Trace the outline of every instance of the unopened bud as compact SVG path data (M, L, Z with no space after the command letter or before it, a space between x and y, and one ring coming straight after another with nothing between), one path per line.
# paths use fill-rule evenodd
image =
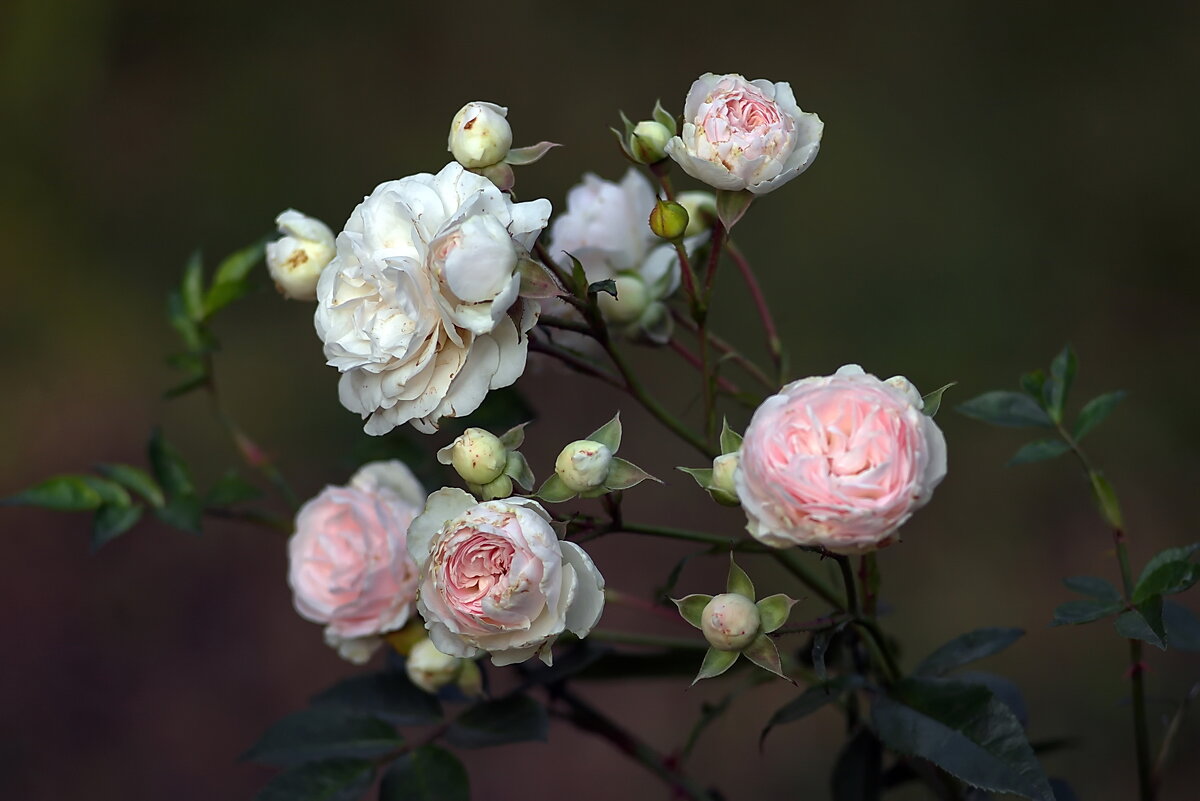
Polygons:
M431 694L435 694L443 687L457 681L462 671L464 659L445 654L438 650L431 640L427 638L417 643L409 652L405 666L407 675L414 685Z
M506 119L507 109L488 102L474 101L463 106L453 119L448 138L448 149L459 163L468 168L484 168L504 161L512 144L512 130Z
M438 451L438 461L443 464L451 464L460 476L469 484L484 485L488 484L501 476L507 463L507 451L499 438L484 429L476 428L469 428L448 446Z
M755 603L745 596L734 593L725 593L716 596L706 605L702 613L701 628L706 639L713 648L722 651L740 651L749 645L758 635L761 621L759 611Z
M278 289L285 297L300 300L314 300L316 296L316 285L322 271L336 255L334 234L323 222L290 209L280 214L275 221L283 237L266 245L265 257L268 270Z
M606 320L619 325L635 322L641 318L651 300L650 295L645 283L640 276L629 274L617 275L615 281L617 298L606 292L598 293L597 298L600 311Z
M510 477L503 474L485 485L469 484L473 492L481 501L486 501L511 497L513 493L513 483Z
M649 219L650 228L655 235L666 240L675 240L682 236L687 229L689 218L688 210L678 202L658 200L651 213Z
M611 450L604 444L588 440L579 440L569 444L561 451L556 460L555 471L558 476L567 487L576 492L583 492L601 487L608 476L613 456Z
M629 151L635 160L643 164L651 164L660 161L666 157L665 146L675 134L660 122L650 120L638 122L634 127L629 139Z
M502 191L508 191L512 189L515 184L515 175L513 169L509 164L502 162L485 167L472 170L492 182L496 187Z
M684 236L691 237L698 235L710 229L713 223L718 219L715 195L711 192L699 191L686 191L678 194L676 200L687 210L689 217Z
M740 451L717 456L713 462L710 490L714 499L725 505L735 506L739 503L734 480L734 475L740 459Z

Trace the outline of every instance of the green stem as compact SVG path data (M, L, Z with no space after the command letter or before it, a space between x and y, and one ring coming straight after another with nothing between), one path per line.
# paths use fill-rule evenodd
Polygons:
M824 581L811 572L801 561L799 556L792 550L780 550L772 549L768 552L775 558L778 563L819 597L840 611L845 611L841 600L836 592Z
M868 645L871 649L875 660L883 669L885 681L889 683L899 680L903 674L887 643L885 635L875 621L859 618L854 623L855 627L864 630L868 635Z
M619 644L680 650L706 651L709 647L706 641L702 639L677 638L633 632L623 632L604 629L594 629L586 636L589 640Z
M662 538L682 540L724 547L733 549L742 541L719 535L683 529L646 524L623 522L618 530L630 533L642 534Z
M839 554L833 556L839 567L845 590L846 599L845 608L853 617L858 618L862 616L862 610L859 603L854 574L850 565L849 557Z
M623 391L627 388L622 381L605 369L600 367L574 351L556 344L548 338L531 336L529 340L529 349L533 351L543 353L556 359L572 370L597 379Z

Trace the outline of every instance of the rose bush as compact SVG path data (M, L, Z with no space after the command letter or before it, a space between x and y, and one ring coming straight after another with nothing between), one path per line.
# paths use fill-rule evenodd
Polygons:
M290 584L297 613L310 621L326 624L325 640L351 662L364 663L381 641L379 635L402 627L411 615L417 587L417 568L407 550L407 529L423 506L425 493L409 469L398 461L371 462L360 469L345 487L330 486L304 504L296 516L295 531L288 543Z
M565 629L582 638L597 624L604 605L604 581L589 556L576 544L559 540L544 509L532 499L516 498L479 503L466 491L446 487L430 495L424 510L411 524L407 546L421 573L417 605L433 643L444 653L468 659L486 651L497 667L523 661L536 654L547 664L552 663L551 644Z
M489 390L511 385L525 369L528 333L541 311L536 302L519 301L518 262L546 225L552 207L545 198L516 204L489 181L452 162L435 175L419 174L382 184L354 210L337 240L337 254L318 281L315 327L324 344L327 363L342 372L338 390L342 405L367 419L364 430L381 435L406 422L426 433L436 430L442 417L460 417L476 410Z
M832 376L806 378L790 383L757 408L745 433L735 480L737 492L748 518L747 530L756 538L777 548L798 545L820 546L837 553L861 553L892 543L897 529L928 500L946 473L946 449L943 434L931 418L922 413L922 398L906 379L897 377L884 382L855 365L845 365Z
M667 143L666 152L685 172L715 188L725 190L746 190L757 195L770 192L803 172L817 156L824 124L816 114L800 111L788 82L749 81L737 74L717 75L707 73L694 82L686 98L681 133Z

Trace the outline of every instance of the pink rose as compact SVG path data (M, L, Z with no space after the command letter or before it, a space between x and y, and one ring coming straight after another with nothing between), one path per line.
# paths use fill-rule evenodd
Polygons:
M801 112L788 82L748 81L738 74L720 75L705 73L692 86L685 101L683 130L666 145L666 152L685 172L715 188L725 190L747 190L757 195L772 191L807 169L817 155L824 124L816 114Z
M796 545L819 546L838 553L862 553L891 544L899 526L927 501L946 473L945 437L932 419L921 412L923 401L911 383L899 376L883 382L856 365L846 365L830 377L810 377L790 383L756 410L746 431L734 483L748 518L747 528L753 537L776 548Z
M289 580L298 614L311 621L326 624L326 641L350 661L362 664L382 641L378 635L401 628L410 617L417 586L417 569L405 546L408 527L423 506L425 493L409 469L399 461L372 462L359 470L346 487L329 486L302 506L296 518L296 530L289 541Z
M497 667L523 661L536 654L548 665L552 662L551 646L558 635L567 629L582 638L595 626L603 609L603 579L586 553L574 543L559 540L550 523L550 515L534 500L517 497L480 503L460 489L444 488L429 496L425 509L410 527L409 551L420 567L421 582L416 603L434 645L445 654L468 659L486 651Z

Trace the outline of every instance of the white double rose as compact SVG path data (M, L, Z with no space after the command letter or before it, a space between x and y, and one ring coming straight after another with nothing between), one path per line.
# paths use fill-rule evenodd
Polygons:
M342 372L338 394L343 405L367 418L366 433L383 434L408 421L426 434L437 429L439 418L464 416L477 408L489 390L511 385L525 369L528 333L540 312L536 302L518 301L517 259L530 249L549 218L552 204L544 199L515 204L487 180L452 162L435 175L419 174L382 184L354 210L337 240L337 254L318 281L315 329L323 341L327 363Z

